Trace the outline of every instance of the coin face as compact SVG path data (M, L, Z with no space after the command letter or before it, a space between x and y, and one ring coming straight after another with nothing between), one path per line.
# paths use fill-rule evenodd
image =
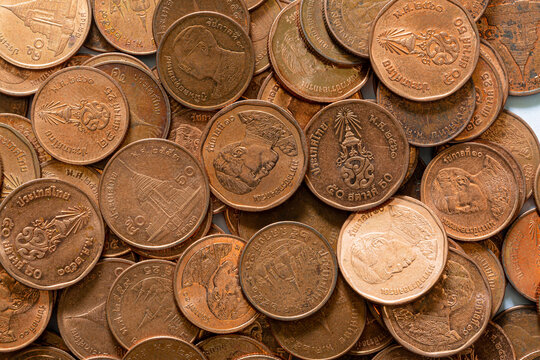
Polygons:
M499 152L487 145L478 143L463 143L449 148L441 152L430 162L423 176L421 188L421 197L423 202L430 207L443 223L448 236L458 240L469 241L476 241L486 239L494 235L510 223L519 203L519 188L509 163Z
M500 54L485 40L481 38L480 49L480 53L495 69L501 80L503 91L503 97L504 99L503 104L506 103L509 93L509 79L508 72Z
M24 284L38 289L51 290L64 288L72 285L79 281L90 272L98 260L102 250L104 239L104 225L98 209L85 193L69 183L55 179L38 179L24 184L17 188L6 198L0 211L2 222L2 244L0 248L0 260L2 264L11 275Z
M298 222L283 221L266 226L252 237L243 250L239 268L240 280L244 294L253 306L258 310L269 317L281 320L296 320L304 318L316 312L327 302L334 289L338 273L337 264L334 252L329 243L313 228Z
M395 345L388 347L382 351L377 354L372 360L393 360L397 359L402 360L427 360L433 358L428 358L411 352L399 345ZM444 357L441 359L450 360L448 357ZM350 360L355 360L354 358Z
M479 38L477 29L471 17L464 8L451 0L437 0L429 6L413 6L406 0L395 0L386 5L373 23L369 45L371 64L380 81L393 92L408 99L418 101L432 101L446 97L458 90L469 80L475 68L479 54Z
M27 69L18 67L0 58L0 92L8 95L17 96L28 96L34 94L45 80L57 71L63 69L66 64L62 64L46 69Z
M111 286L105 309L110 328L117 341L126 349L130 349L142 340L157 336L170 336L192 342L200 331L184 317L177 307L173 293L173 280L175 264L171 262L162 260L146 260L133 265L120 274Z
M12 113L17 114L22 116L26 116L29 104L28 98L12 97L14 96L7 95L0 93L0 113Z
M95 21L92 21L90 29L87 37L84 43L84 47L92 50L98 52L111 52L116 51L116 48L109 44L109 43L103 36L100 32L95 23ZM93 1L91 1L91 5L93 6Z
M2 36L4 45L0 50L0 57L16 66L31 69L38 69L49 68L64 62L77 52L83 44L90 28L91 20L91 8L88 0L73 0L63 1L59 4L52 6L49 2L41 0L32 2L20 1L6 1L0 7L0 32Z
M95 56L90 59L86 60L83 65L88 66L94 67L100 64L107 62L126 62L144 68L142 69L150 70L146 64L137 58L133 56L126 54L118 52L109 52Z
M91 272L80 282L62 292L58 305L58 322L60 333L73 353L80 358L86 358L93 355L113 355L118 359L122 358L125 352L115 339L109 328L106 315L106 303L109 290L115 279L126 269L134 263L130 261L121 259L108 259L99 262Z
M63 163L55 160L52 160L41 165L42 178L53 178L65 181L75 186L84 192L92 200L97 204L98 202L98 191L100 174L92 168L88 167Z
M208 360L236 360L238 356L256 353L265 353L269 354L270 350L263 344L247 336L235 335L221 335L208 338L197 344L197 347L200 348Z
M108 230L105 238L104 249L103 247L102 257L109 258L109 257L113 258L128 254L131 251L129 247L109 229Z
M255 54L255 67L254 74L259 74L270 67L270 60L268 54L268 36L274 20L281 11L281 6L278 0L265 0L262 5L255 9L251 12L250 35L252 41Z
M489 2L489 0L459 0L458 2L463 8L469 12L474 21L479 21L477 20L481 17L485 10Z
M197 160L183 148L169 141L160 139L146 139L131 144L123 148L112 157L103 172L100 184L99 201L103 216L110 228L124 241L133 246L149 250L165 249L179 244L191 236L202 222L207 211L209 195L208 183Z
M246 100L231 105L217 113L207 127L203 137L201 152L204 166L213 194L229 206L248 211L263 211L279 205L289 198L300 185L303 179L307 165L307 150L305 136L295 119L280 107L264 101L254 100Z
M237 100L244 93L252 78L255 61L254 52L251 40L243 28L231 18L215 12L198 12L186 16L177 22L166 32L160 45L157 57L157 65L160 79L168 93L176 100L184 105L194 109L205 110L216 110Z
M308 100L318 102L330 102L348 98L359 90L367 81L369 73L369 66L365 63L352 67L340 67L324 61L311 51L303 40L298 25L299 12L300 7L299 2L294 2L283 9L274 22L270 32L268 41L270 60L277 78L285 87L296 95Z
M521 305L510 308L501 313L495 318L494 322L500 326L509 338L515 351L515 360L535 360L540 354L540 324L538 320L538 315L533 305L525 306Z
M193 345L185 341L171 337L157 337L142 341L129 350L123 360L153 359L151 360L183 360L187 359L194 360L207 360L198 348Z
M66 352L62 350L51 347L36 347L34 348L30 348L21 352L15 354L9 359L12 360L67 360L76 360Z
M307 126L305 132L309 142L309 169L306 175L306 183L318 198L330 205L343 210L356 211L367 210L384 202L398 190L406 174L409 160L409 147L403 129L395 118L385 109L371 101L359 100L344 100L327 106L315 115Z
M453 360L470 359L483 359L506 360L517 360L516 355L512 343L502 328L498 325L490 321L485 331L479 339L469 348L464 350L452 358Z
M52 331L46 330L45 330L41 336L36 340L36 344L42 346L48 346L57 348L64 351L69 352L70 350L65 344L63 340L59 335Z
M364 329L361 336L354 346L349 350L349 354L354 355L366 355L375 353L387 347L393 340L393 338L386 328L372 315L371 311L366 311L366 321Z
M44 163L53 159L43 148L37 139L33 131L31 121L25 117L16 114L8 113L0 113L0 123L4 124L9 126L25 137L29 141L36 152L40 164Z

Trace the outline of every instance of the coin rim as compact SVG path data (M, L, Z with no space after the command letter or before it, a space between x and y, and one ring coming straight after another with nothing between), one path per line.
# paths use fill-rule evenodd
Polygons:
M27 146L30 152L35 173L36 173L36 178L31 180L32 181L41 178L41 168L38 156L37 157L37 152L32 143L23 135L18 131L12 127L4 123L0 123L0 129L4 128L11 132L21 141ZM2 159L2 171L6 170L5 169L5 163ZM3 180L0 184L0 191L3 187ZM22 117L22 116L15 114L8 114L11 115L15 115L18 117ZM0 179L4 177L2 172ZM10 191L14 192L18 187ZM0 205L0 209L2 209L2 205ZM19 186L25 185L24 183ZM23 117L26 120L28 119Z
M128 355L133 352L133 350L137 348L137 347L147 343L148 342L152 341L165 339L166 340L172 340L176 341L181 342L187 345L193 350L200 356L200 359L193 359L196 360L201 360L206 359L205 355L202 352L198 347L192 344L192 342L188 342L179 338L174 337L170 336L152 336L154 337L146 338L136 343L130 348L129 349L124 356L123 360L129 360Z
M105 52L107 53L102 53L94 56L90 58L83 62L81 66L91 67L94 68L98 65L109 62L115 62L126 63L134 65L138 64L138 66L146 70L151 71L151 69L143 62L139 59L134 56L127 54L119 52ZM104 61L100 60L111 56L117 56L121 59L108 59Z

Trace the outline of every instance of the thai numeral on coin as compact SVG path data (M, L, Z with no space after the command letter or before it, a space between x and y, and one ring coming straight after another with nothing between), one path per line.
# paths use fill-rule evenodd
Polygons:
M9 218L5 218L2 222L2 226L1 231L2 236L7 238L8 237L11 235L11 230L13 229L14 225L13 220Z

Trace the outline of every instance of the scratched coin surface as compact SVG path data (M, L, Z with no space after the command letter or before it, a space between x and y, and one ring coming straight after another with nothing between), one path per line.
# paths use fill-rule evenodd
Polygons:
M237 100L244 92L252 79L255 61L253 46L251 40L244 29L232 19L224 15L213 12L198 12L186 16L176 22L166 33L161 41L157 56L157 66L160 78L167 92L177 101L188 107L201 110L216 110Z
M40 69L52 67L66 61L81 48L89 31L91 22L91 9L89 0L70 0L53 3L44 0L28 1L10 1L3 1L0 7L0 31L3 45L0 49L0 57L17 66L30 69Z
M33 347L35 348L30 348L23 351L19 352L12 356L9 360L74 360L76 359L66 352L62 350L51 347Z
M0 113L14 113L22 116L26 116L29 104L29 99L25 97L16 97L0 93Z
M24 284L38 289L49 290L61 289L72 285L84 278L96 264L102 251L105 230L103 222L96 204L83 192L69 183L55 179L38 179L24 184L13 191L4 201L0 214L2 221L2 243L0 247L0 262L11 275Z
M389 347L388 347L382 351L377 354L372 360L428 360L434 358L429 357L425 357L411 352L399 345L394 345ZM443 357L440 359L449 360L452 358L447 357ZM356 358L346 359L349 360L356 360Z
M175 268L175 263L163 260L146 260L135 264L128 268L117 277L110 289L105 309L110 328L117 341L126 349L131 349L134 345L147 338L158 336L171 336L190 342L196 338L199 329L188 321L182 314L176 304L173 292L173 279Z
M213 336L198 343L197 346L204 354L208 360L235 360L239 356L256 353L270 354L270 350L263 344L249 337L240 335L219 335L217 336Z
M95 169L88 167L63 163L55 160L51 160L41 165L41 173L43 178L54 178L62 180L72 184L87 194L89 198L97 204L98 202L98 191L100 174Z
M337 262L334 251L328 242L321 234L311 227L301 223L289 221L283 221L266 226L255 234L246 245L242 253L239 272L241 285L245 295L252 305L258 310L269 317L282 320L296 320L304 318L316 312L327 302L334 289L338 273Z
M140 360L144 359L161 360L206 360L206 359L200 350L193 345L183 340L172 337L156 337L140 342L130 349L123 360Z
M509 308L497 315L493 321L501 327L512 343L516 355L515 360L536 360L540 355L540 324L536 310L534 305L520 305Z
M380 80L393 92L410 100L429 101L440 99L450 95L463 86L470 78L476 66L479 54L479 36L474 21L463 7L452 0L438 0L424 4L412 4L407 0L397 0L389 3L382 9L373 24L371 31L369 50L372 67Z
M103 172L100 184L99 201L103 216L110 228L124 241L130 245L149 250L156 250L169 248L179 244L194 234L206 215L209 198L208 183L197 160L183 148L167 140L159 139L145 139L130 144L119 151L111 158Z
M45 80L57 71L63 69L66 64L62 64L46 69L27 69L18 67L0 58L0 92L7 95L18 96L28 96L34 94Z
M0 123L10 126L26 138L32 145L38 157L39 163L42 164L53 159L43 148L37 139L33 131L32 126L32 122L27 118L23 116L11 113L0 113Z
M441 357L455 354L470 346L481 336L489 321L491 313L491 296L487 280L475 263L467 256L451 249L448 253L448 259L441 277L426 295L404 305L383 307L383 319L389 330L397 341L409 350L420 355Z
M409 159L409 146L404 132L398 121L384 108L370 101L364 100L343 100L327 106L317 113L305 128L309 146L309 168L306 174L306 183L318 198L330 205L343 210L356 211L367 210L384 202L398 190L407 172Z
M72 67L60 71L51 76L40 88L35 96L31 111L32 125L37 138L45 150L55 158L63 162L81 165L97 162L111 154L121 143L127 131L129 123L129 110L127 101L122 91L114 80L106 74L96 69L87 67Z
M462 143L448 148L437 155L429 164L422 179L421 192L422 201L433 210L443 224L448 235L455 239L465 241L476 241L486 239L497 233L511 222L519 202L519 186L513 174L512 167L508 162L496 149L482 143Z
M469 359L476 360L486 359L499 360L517 360L516 355L512 343L502 328L498 325L490 321L485 331L479 339L469 348L464 350L456 355L453 356L452 360L465 360Z
M62 292L58 304L58 312L57 316L60 333L73 354L83 359L93 355L111 355L120 360L126 352L115 339L109 328L106 315L106 303L109 290L115 279L126 269L134 263L123 259L108 259L99 262L91 272L80 282Z
M337 255L341 273L354 290L371 301L389 305L400 304L414 300L425 294L433 287L442 273L446 262L447 248L446 235L442 224L431 210L420 201L407 197L394 197L383 205L365 212L355 213L350 216L341 231L337 247Z
M207 127L202 139L201 153L204 167L209 180L212 192L216 197L228 205L244 211L263 211L281 204L292 195L302 182L307 165L307 152L305 136L295 119L279 106L261 100L244 100L228 106L216 114Z

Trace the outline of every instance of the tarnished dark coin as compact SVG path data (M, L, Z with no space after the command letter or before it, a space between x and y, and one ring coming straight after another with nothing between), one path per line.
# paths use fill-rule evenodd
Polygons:
M262 5L255 9L251 12L250 35L252 41L255 54L255 67L254 74L257 75L270 68L270 61L268 51L268 38L273 22L280 12L281 10L281 6L278 0L265 0Z
M175 268L175 264L171 262L162 260L146 260L133 265L120 274L110 288L105 310L110 328L117 341L126 349L131 349L136 344L151 337L160 336L170 336L190 342L196 338L199 329L189 322L181 313L176 304L173 293L173 279Z
M161 41L157 56L157 66L160 78L167 92L176 100L184 105L194 109L205 110L217 110L237 100L244 92L250 83L253 73L255 60L253 46L249 37L243 28L231 18L215 12L198 12L185 16L176 22L166 33Z
M118 52L106 52L108 53L101 54L93 57L87 60L83 65L86 66L96 67L97 65L108 62L123 62L131 64L136 65L150 71L150 68L143 62L137 58L133 56L126 54Z
M145 139L129 144L114 155L104 169L100 184L99 201L103 216L110 228L124 241L133 246L149 250L156 250L169 248L179 244L194 234L206 215L209 198L208 183L197 160L183 148L167 140L159 139Z
M233 208L227 206L224 212L224 216L227 227L231 234L238 236L239 234L238 228L239 222L240 211Z
M0 93L13 96L28 96L34 94L42 83L53 74L66 66L64 63L47 69L27 69L18 67L0 58Z
M107 258L113 258L122 256L127 254L131 251L129 247L118 237L114 233L108 229L106 234L104 246L103 251L101 256Z
M208 360L234 360L239 356L256 353L270 353L270 350L263 344L247 336L235 335L220 335L218 336L214 336L202 341L197 344Z
M258 99L258 95L265 80L272 74L272 70L266 70L258 74L254 75L248 87L243 94L241 98L245 100L254 99Z
M426 167L425 163L420 159L419 159L416 167L414 171L411 175L408 181L403 184L398 191L396 195L402 195L409 196L418 200L420 200L421 196L421 180ZM410 148L414 148L411 145Z
M71 355L66 352L62 350L51 347L33 347L26 350L17 353L11 356L9 360L76 360Z
M364 329L366 320L366 306L364 300L349 287L343 279L339 276L334 292L327 303L317 312L304 319L293 321L287 321L270 320L272 331L280 345L293 355L305 359L333 359L345 354L356 344Z
M91 200L98 204L98 191L100 175L97 171L90 167L88 167L63 163L55 160L51 160L41 165L41 173L43 178L53 178L65 181L73 185L86 193Z
M286 360L292 360L292 355L280 346L276 339L272 333L269 320L265 315L260 314L254 322L247 327L243 329L241 333L251 337L267 346L270 351L269 352L277 355Z
M470 359L475 360L487 359L496 360L516 360L516 355L512 343L502 328L498 325L490 321L485 331L479 339L469 348L452 357L455 360L466 360Z
M383 324L382 326L370 311L366 311L366 323L360 338L354 346L349 350L349 354L354 355L364 355L373 354L387 347L393 340L393 338Z
M469 81L452 95L439 100L428 102L420 102L408 100L393 93L380 81L377 90L377 102L395 116L402 126L409 143L416 146L427 147L438 146L455 138L467 127L472 118L475 108L475 102L478 98L473 81Z
M17 114L22 116L26 116L29 104L29 99L25 97L15 97L7 95L0 93L0 113L12 113Z
M469 80L476 66L479 54L479 36L474 21L463 7L452 0L437 0L429 3L414 5L405 0L395 0L387 4L381 11L374 22L371 31L369 50L372 67L380 80L392 91L401 96L415 101L431 101L446 97L458 90Z
M448 253L448 259L442 275L439 280L426 295L410 303L397 306L383 306L383 319L389 330L397 341L409 350L420 355L440 357L455 354L467 348L481 336L489 321L491 313L491 296L488 283L481 271L473 261L467 256L450 249Z
M273 23L269 38L269 56L277 79L290 91L296 95L308 100L325 103L345 99L357 92L367 81L369 74L369 65L365 62L353 67L339 67L323 60L312 52L302 39L301 30L298 25L298 19L300 12L300 5L298 1L284 8Z
M418 164L420 160L420 153L418 148L414 146L410 145L409 146L409 158L407 170L404 180L403 179L402 185L408 181L412 176L415 171Z
M67 346L63 340L58 334L54 332L49 330L45 330L41 335L35 342L36 345L54 347L67 352L71 352Z
M309 168L306 174L306 183L318 198L330 205L343 210L360 211L372 208L384 202L398 190L406 174L409 160L409 147L403 129L393 115L379 105L367 100L343 100L327 106L317 113L307 125L305 130L309 145Z
M530 305L527 306L521 305L509 308L497 315L494 322L500 326L510 340L513 346L517 360L536 360L540 355L540 323L538 319L538 315L534 306Z
M202 352L195 346L183 340L172 337L155 337L143 341L137 344L128 351L123 360L137 360L141 359L164 360L206 360L206 359Z
M509 224L519 204L519 186L513 174L512 168L506 159L495 149L487 145L479 143L463 143L446 149L437 155L429 164L422 179L421 198L435 213L440 219L444 226L448 236L458 240L469 241L477 241L491 237Z
M257 354L254 354L250 355L246 355L235 358L235 360L282 360L282 358L271 355Z
M390 347L389 347L377 354L372 360L428 360L434 358L422 356L411 352L399 345L395 345ZM443 357L440 359L449 360L451 359L447 357ZM349 360L355 360L354 358Z
M0 123L4 124L9 126L25 137L32 145L38 157L39 163L42 164L48 161L52 160L52 157L46 152L37 139L33 131L31 121L25 117L16 114L8 113L0 114Z
M64 288L72 285L84 278L92 269L99 259L103 247L105 228L97 206L85 193L69 183L55 179L38 179L24 184L13 191L4 201L0 213L2 224L0 254L0 262L12 276L24 284L38 289L49 290Z
M106 315L106 302L109 291L115 279L126 269L131 266L133 262L121 259L108 259L97 263L94 269L80 282L62 292L58 305L57 319L60 332L67 345L76 356L83 359L93 355L110 355L118 359L122 358L125 351L115 339L109 328Z
M304 318L316 312L327 302L333 292L338 274L337 262L333 249L320 233L308 226L297 222L284 221L269 225L255 234L246 245L242 253L239 271L241 284L244 294L253 306L258 310L269 317L281 320L296 320Z
M481 38L480 47L480 54L493 66L501 81L503 92L503 107L506 102L509 95L509 79L508 72L500 54L485 40Z
M501 253L504 241L504 235L501 233L499 233L488 239L478 242L482 245L486 247L494 253L499 260L500 262L501 260Z

